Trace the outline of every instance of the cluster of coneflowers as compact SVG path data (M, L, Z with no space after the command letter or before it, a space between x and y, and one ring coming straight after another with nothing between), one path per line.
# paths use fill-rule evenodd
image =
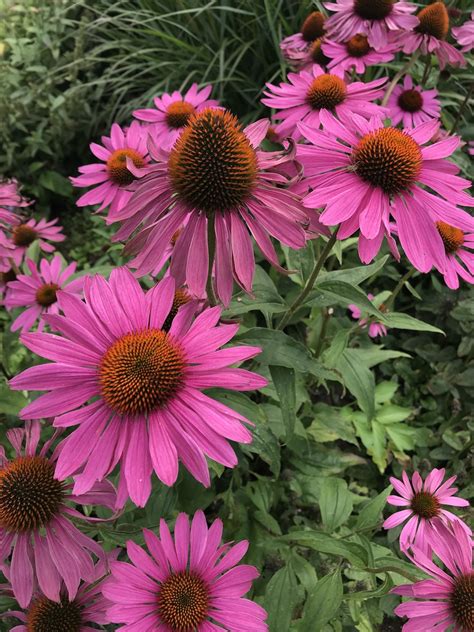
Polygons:
M11 327L22 330L20 341L44 361L10 380L11 389L44 392L21 411L24 427L7 432L14 456L0 450L0 563L10 591L22 610L7 613L23 622L13 630L29 632L48 629L91 630L94 624L118 623L128 632L219 632L259 632L267 629L263 607L245 598L259 571L241 563L249 542L222 545L223 522L216 519L209 528L203 512L177 516L173 537L162 519L158 534L144 530L145 549L130 541L127 546L128 562L118 561L119 551L107 553L73 523L105 520L77 505L107 507L113 520L128 500L143 508L150 497L152 472L168 487L176 483L180 462L200 484L211 485L207 457L231 469L239 462L230 442L251 443L253 422L204 392L213 387L242 391L264 388L267 380L250 370L235 367L261 353L260 347L226 346L238 332L238 324L221 321L222 306L229 306L235 283L251 294L255 267L253 242L272 266L283 272L273 240L297 250L315 238L326 240L326 256L334 242L357 234L360 261L370 263L386 241L397 260L400 248L419 272L440 271L450 289L474 280L474 219L463 207L472 207L468 181L458 176L459 168L448 158L461 146L460 138L441 128L439 95L407 74L418 55L436 55L440 67L465 64L464 55L450 43L449 13L441 1L420 9L405 0L339 0L325 3L329 18L317 11L310 14L299 32L281 41L281 51L293 68L284 83L267 85L262 102L273 110L273 122L265 118L245 127L211 96L211 86L161 94L151 108L136 110L130 126L113 125L109 135L89 147L98 161L81 167L72 184L89 189L77 201L78 206L95 206L116 229L113 240L124 242L129 267L114 268L108 280L102 276L75 276L75 263L65 266L59 254L36 264L27 258L28 247L36 240L44 254L65 238L55 221L33 220L14 180L0 186L0 268L5 308L25 307ZM407 521L400 535L400 549L432 578L394 590L413 599L397 607L397 615L410 617L403 630L474 630L471 531L443 505L465 506L468 502L455 496L454 476L444 482L444 471L433 469L424 482L418 473L391 482L398 494L387 501L403 508L384 522L387 529ZM359 80L358 75L405 52L412 56L395 79ZM473 21L451 31L465 53L474 46ZM353 314L372 336L386 333L383 325L367 321L354 305ZM42 443L40 418L52 421L53 437ZM161 279L145 292L138 279ZM117 488L107 479L117 467L120 475Z

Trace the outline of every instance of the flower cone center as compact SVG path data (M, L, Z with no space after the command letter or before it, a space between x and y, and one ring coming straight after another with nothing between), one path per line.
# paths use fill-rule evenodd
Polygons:
M181 348L162 330L154 329L124 335L113 343L102 358L99 370L99 380L103 397L110 408L121 415L130 415L145 414L162 407L174 396L183 383L185 363Z
M186 290L178 289L175 293L172 306L170 312L165 321L163 325L163 330L168 332L171 327L173 321L178 312L179 308L184 305L190 302L192 299Z
M328 57L323 53L322 48L322 44L323 40L320 38L318 38L310 45L309 52L312 61L320 65L326 65L330 61Z
M173 630L180 632L193 632L206 618L209 605L209 594L205 582L198 576L188 572L181 572L170 576L161 586L158 596L158 609L161 620Z
M13 229L13 242L16 246L23 247L28 247L32 243L38 238L38 234L36 230L26 224L20 224Z
M365 135L354 150L352 157L355 172L363 180L381 189L387 194L396 194L410 187L416 180L421 170L422 162L422 155L419 145L407 134L395 128L383 128Z
M370 20L382 20L389 16L392 11L395 0L355 0L354 5L354 11L360 18Z
M79 632L82 628L82 619L80 606L74 602L69 602L64 596L59 603L53 602L45 597L41 597L33 602L28 611L26 625L28 632Z
M368 54L371 49L370 45L368 43L368 38L363 35L357 34L346 42L346 49L349 54L353 57L362 57Z
M119 149L114 151L107 160L107 170L110 180L117 185L125 186L130 184L135 180L135 176L127 169L127 158L129 158L137 168L144 168L145 162L142 155L135 150L126 148L127 149Z
M462 230L439 220L436 224L437 229L443 241L445 248L446 252L452 254L458 251L464 243L464 234Z
M17 457L0 470L0 526L10 532L26 532L38 529L48 524L59 512L64 496L62 483L54 478L54 466L48 459L38 456Z
M422 109L423 105L423 97L421 93L415 89L409 89L404 91L399 95L398 100L398 104L400 108L406 112L412 113L417 112Z
M450 600L450 608L457 625L466 632L474 630L474 573L458 577L455 581L454 588Z
M346 97L347 91L346 84L342 79L335 75L327 74L323 74L314 79L307 93L307 101L312 108L316 110L324 108L330 110L344 101Z
M190 103L183 101L177 101L170 104L167 108L166 117L166 121L170 128L178 129L187 125L190 118L195 112L195 107Z
M416 515L425 519L430 519L439 515L440 505L437 499L431 494L427 492L417 492L411 500L411 508Z
M36 292L36 299L37 303L43 307L48 307L53 304L57 301L57 297L56 293L61 287L55 283L49 283L41 286Z
M301 27L301 32L303 39L307 42L312 42L317 39L324 35L324 26L325 18L323 14L319 11L315 11L310 14L306 18Z
M415 29L415 31L423 34L432 36L439 40L445 40L449 31L449 15L446 7L443 2L436 2L423 8L417 15L420 23Z
M192 209L210 214L220 211L227 211L240 207L250 195L256 182L258 167L256 154L236 117L226 111L208 108L198 114L194 115L176 143L170 155L168 166L172 186L180 198Z

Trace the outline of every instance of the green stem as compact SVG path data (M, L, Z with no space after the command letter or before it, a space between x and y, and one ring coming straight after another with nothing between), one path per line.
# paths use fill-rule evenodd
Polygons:
M379 568L368 568L363 569L367 572L371 573L380 574L386 572L393 572L403 576L404 577L415 583L420 581L420 578L415 575L410 573L410 572L396 566L387 565Z
M423 75L421 82L422 87L424 87L428 79L432 66L432 59L430 54L428 54L427 57L424 70Z
M381 105L385 107L393 91L401 78L407 73L408 73L417 60L421 52L417 51L413 55L409 61L397 72L389 85L386 92L381 104Z
M317 359L320 356L324 343L326 336L327 331L329 324L333 311L331 308L325 308L324 310L322 323L320 333L315 349L314 354Z
M338 230L337 227L326 244L319 258L316 263L314 268L304 287L300 293L283 316L276 329L281 330L287 325L296 311L303 303L312 289L319 274L337 239L337 234Z
M407 281L412 277L415 272L415 268L411 268L411 269L407 271L403 277L402 277L385 304L387 311L392 307L396 298L404 286Z
M450 134L454 134L458 126L464 112L469 102L473 92L474 88L474 82L471 84L466 96L459 109L454 122L450 131Z
M209 263L208 276L206 288L209 305L212 307L218 304L214 291L212 274L215 255L216 246L215 227L214 216L210 215L208 218L208 243Z

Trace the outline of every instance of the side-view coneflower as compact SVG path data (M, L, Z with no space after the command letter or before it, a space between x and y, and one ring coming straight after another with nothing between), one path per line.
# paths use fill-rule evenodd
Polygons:
M215 294L227 306L231 298L234 278L244 290L251 291L255 266L251 235L262 252L273 266L280 267L270 235L295 250L306 244L305 228L316 213L303 209L299 198L289 190L298 172L295 166L293 145L275 152L258 149L269 128L268 120L262 120L243 128L230 112L219 109L206 109L194 115L170 152L149 144L154 165L141 172L129 166L140 178L132 199L116 217L124 222L115 238L125 239L142 223L142 228L127 246L125 251L137 255L130 263L139 277L155 270L174 235L175 241L171 255L170 272L179 285L186 285L192 295L201 298L205 297L207 282L213 272Z
M447 64L465 66L467 62L462 52L456 49L453 45L446 41L450 30L450 24L448 11L444 2L440 1L430 4L419 11L416 16L419 21L419 25L411 32L400 35L400 41L403 45L403 52L410 54L419 51L424 54L434 54L438 59L440 68L444 69Z
M440 118L441 106L439 99L437 89L425 90L420 86L415 86L412 79L409 75L405 75L403 84L395 87L387 103L388 115L391 120L392 125L398 125L400 122L404 128L414 128L424 122Z
M358 81L354 82L346 82L344 70L336 70L326 73L323 68L315 64L310 71L302 71L298 74L292 73L288 74L289 83L282 83L278 86L268 83L262 103L267 106L278 110L273 117L280 122L276 127L276 132L283 136L291 136L297 140L302 137L297 124L302 122L313 128L319 128L325 119L320 114L326 114L332 118L350 115L356 113L368 118L377 114L383 114L385 110L373 102L384 95L382 87L386 82L387 78L382 78L366 83Z
M394 59L396 52L399 48L398 44L388 43L376 50L369 44L368 39L366 35L356 34L345 42L338 42L328 39L325 40L322 45L322 51L329 59L327 66L329 71L340 69L344 71L349 71L353 70L359 74L363 74L367 67L388 62Z
M416 5L410 2L393 0L336 0L336 2L325 2L324 6L335 13L326 20L326 27L329 38L339 42L343 42L358 34L367 35L369 43L375 50L379 50L389 42L393 34L399 31L410 31L418 25L418 19L412 15L416 10Z
M82 291L83 278L69 279L75 272L77 263L73 262L63 269L61 256L57 255L50 262L44 258L40 262L39 267L32 261L27 259L26 264L30 271L30 275L18 274L8 285L8 293L4 301L5 307L10 310L20 307L27 307L13 322L11 326L11 331L21 330L26 331L32 328L35 322L39 319L38 330L42 331L44 324L42 314L58 314L57 293L60 289L65 292L80 295Z
M337 239L345 239L360 229L359 251L362 261L368 264L379 251L383 238L391 232L391 218L395 223L396 231L404 251L413 265L422 272L428 272L434 265L442 271L445 264L444 244L435 223L441 221L467 232L474 231L474 218L456 206L473 206L472 198L463 190L470 186L470 182L458 176L459 169L455 163L446 160L460 145L460 137L450 136L434 143L428 144L440 127L437 121L426 122L414 128L401 130L394 127L385 127L383 121L377 117L367 121L354 113L344 124L331 117L325 117L323 131L300 123L300 130L309 144L298 146L297 157L304 167L306 180L313 190L304 198L303 205L313 208L325 207L320 217L321 223L330 226L340 225Z
M102 136L102 145L95 143L90 143L90 150L101 162L86 165L79 167L80 176L69 178L75 187L94 187L78 199L76 204L80 207L100 204L99 210L109 209L108 221L115 222L115 215L128 201L132 194L128 188L136 178L128 167L128 162L139 168L145 167L149 161L147 146L147 133L138 121L133 121L128 128L122 129L116 122L112 125L110 137Z
M167 485L173 485L178 477L178 460L204 485L211 484L205 455L229 468L237 465L237 457L228 440L250 444L252 435L245 425L251 421L201 391L215 387L241 391L257 389L268 384L264 378L245 369L228 367L253 357L261 351L259 347L241 346L221 349L237 332L239 324L218 325L221 312L219 307L206 309L194 320L195 302L184 304L174 317L168 331L163 330L175 302L175 282L169 276L145 293L128 269L118 268L112 271L109 282L99 275L84 280L85 301L65 292L58 292L58 303L64 315L50 315L43 317L60 335L41 333L22 334L21 340L25 346L42 357L54 361L29 368L9 382L14 390L47 390L20 413L23 419L54 417L55 427L79 426L62 442L55 473L60 478L81 472L75 479L74 493L84 493L121 463L118 506L123 506L129 496L136 505L145 506L150 494L152 470Z
M442 507L443 505L461 507L470 506L468 501L455 495L458 489L452 486L457 477L453 476L443 482L445 475L445 469L434 468L428 475L424 481L418 472L414 472L411 481L405 471L402 472L402 481L391 476L390 481L398 495L390 495L387 499L387 503L402 508L384 521L384 529L390 529L406 522L400 534L400 549L405 552L413 545L428 554L437 538L436 527L438 523L449 523L456 522L470 535L470 528L454 514Z
M381 322L375 321L367 314L364 315L361 309L356 304L349 304L348 308L351 312L352 318L359 321L358 324L361 329L368 329L368 335L372 338L382 337L387 335L387 327ZM368 299L375 302L374 303L382 313L386 312L386 306L372 294L368 293Z
M21 195L18 184L15 180L4 180L0 182L0 231L3 224L9 225L18 221L18 216L11 209L19 208L28 206L32 204Z
M185 513L179 514L176 521L173 538L165 521L160 521L159 537L146 528L143 533L149 553L132 541L127 542L127 552L131 563L111 562L111 577L104 583L103 593L113 604L107 611L112 622L125 624L121 629L149 632L153 631L172 632L268 632L266 611L258 604L244 597L259 574L255 567L239 563L248 550L248 541L222 545L223 522L217 518L208 529L204 513L198 510L191 521Z
M43 218L37 221L33 218L23 222L17 215L14 223L9 225L4 235L6 240L1 240L2 232L0 230L0 248L4 246L9 249L6 253L16 266L20 266L30 245L37 241L41 251L51 253L55 251L54 243L62 242L66 239L61 226L57 224L58 220L54 219L49 221Z
M209 107L215 107L219 105L219 101L209 98L212 88L211 84L198 90L198 84L194 83L185 94L175 90L172 94L165 93L154 99L154 108L139 109L133 112L133 116L139 120L153 125L153 134L160 146L171 148L188 123L193 114Z
M440 269L444 277L446 285L451 289L455 290L459 288L459 276L468 283L474 284L474 231L467 232L441 221L437 221L436 226L444 245L444 265Z
M58 603L63 581L70 601L75 599L81 579L89 582L93 581L94 570L93 555L102 558L104 553L100 545L78 529L71 519L87 520L86 516L77 510L74 505L101 505L113 508L116 502L115 490L108 481L94 485L86 495L75 495L66 481L55 474L56 451L49 457L51 441L46 442L39 451L40 422L27 422L24 429L8 430L7 437L16 452L14 459L7 459L3 445L0 450L0 564L6 566L9 579L16 599L22 608L27 608L37 588L49 599Z
M304 55L308 52L314 42L321 39L324 35L325 31L324 25L326 17L319 11L312 11L305 19L301 27L299 32L285 38L280 43L280 48L284 57L291 62L299 62Z
M470 52L474 47L474 10L471 14L471 19L467 21L459 27L452 28L452 34L456 39L458 43L462 47L461 52Z
M442 524L438 525L432 549L435 555L444 566L444 570L434 562L431 555L427 556L425 552L414 545L410 556L417 567L429 575L429 579L423 580L410 585L404 585L394 588L391 592L413 599L400 604L394 611L399 617L408 617L408 622L403 625L403 632L426 632L430 631L443 632L449 629L455 632L472 632L474 628L474 572L472 560L473 543L471 537L456 523L446 526Z

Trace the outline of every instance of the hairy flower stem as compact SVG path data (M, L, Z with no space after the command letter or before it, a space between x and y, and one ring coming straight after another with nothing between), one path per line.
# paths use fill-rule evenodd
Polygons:
M396 298L404 286L407 281L412 277L415 272L415 268L410 268L400 280L385 304L387 311L392 308L393 305Z
M396 74L389 85L382 101L381 105L385 107L393 91L402 77L409 72L417 60L421 52L416 51L408 61Z
M214 216L209 214L208 221L208 242L209 264L208 276L206 288L209 305L211 307L215 306L218 302L214 292L212 275L216 246L215 227Z
M296 311L303 303L312 289L317 278L325 262L337 240L337 234L338 230L337 227L326 244L319 258L316 263L314 268L304 287L298 296L285 313L275 329L282 330L287 325Z

